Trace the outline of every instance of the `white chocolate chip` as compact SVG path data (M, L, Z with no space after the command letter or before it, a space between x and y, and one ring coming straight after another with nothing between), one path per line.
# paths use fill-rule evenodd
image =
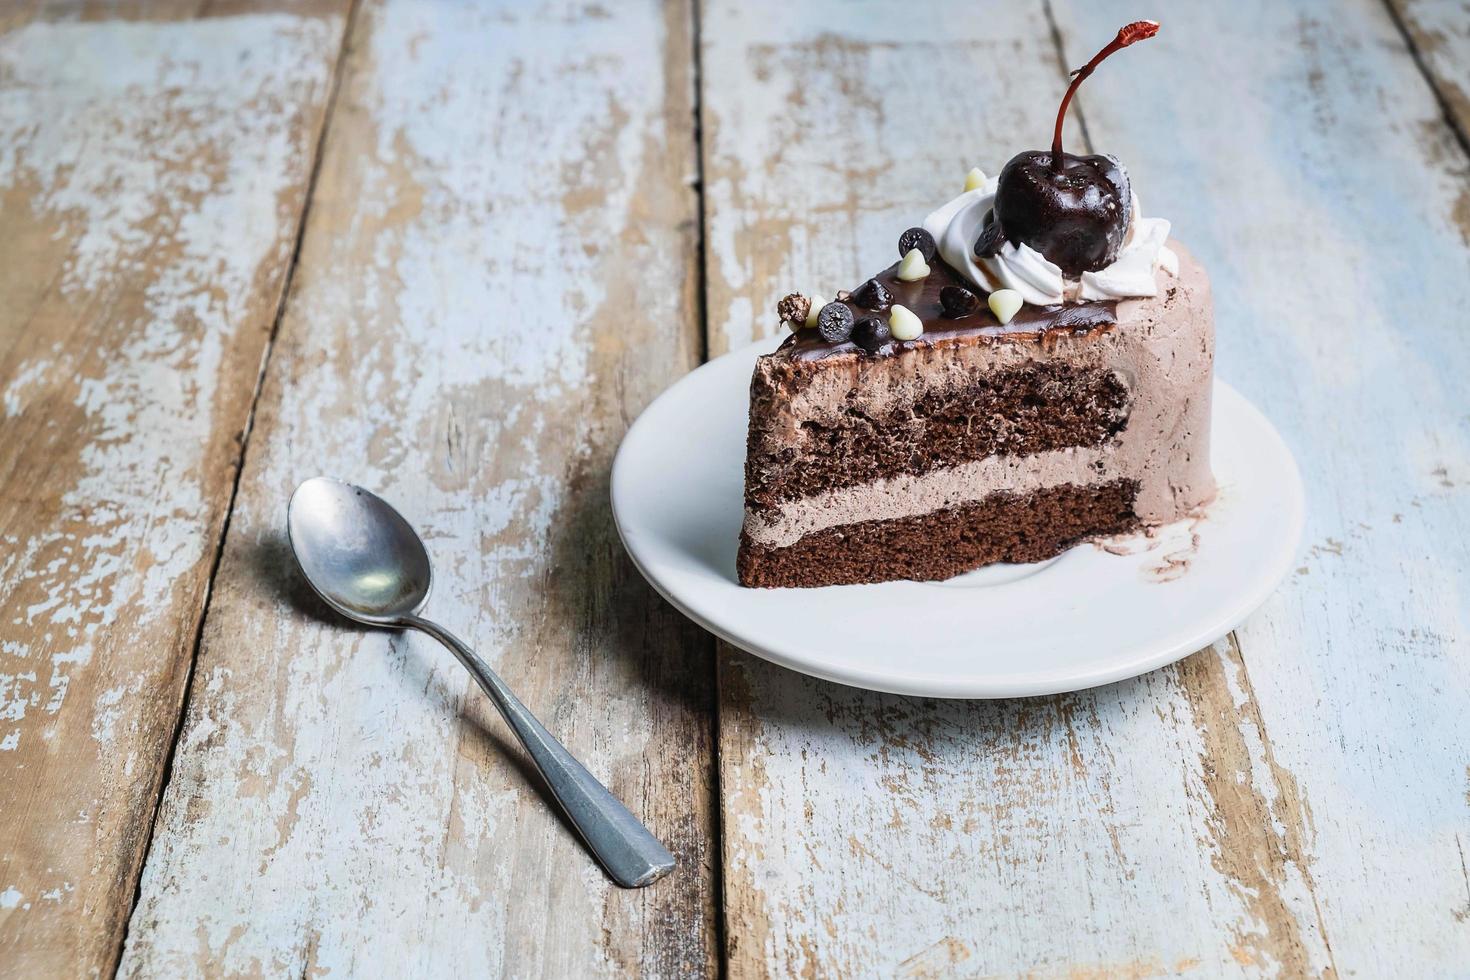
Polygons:
M899 280L907 282L925 278L931 271L919 249L914 247L907 252L901 261L896 275Z
M822 307L827 305L827 301L819 296L814 294L811 298L810 303L809 312L803 325L808 328L815 327L818 321L818 316Z
M919 317L904 306L895 304L891 307L889 321L890 334L893 338L900 341L907 341L917 339L923 332L923 324Z
M1021 293L1012 289L1001 289L990 293L988 299L988 306L1001 324L1008 324L1024 304Z
M965 178L964 189L966 192L978 189L985 185L987 178L983 171L980 168L976 167L970 170Z

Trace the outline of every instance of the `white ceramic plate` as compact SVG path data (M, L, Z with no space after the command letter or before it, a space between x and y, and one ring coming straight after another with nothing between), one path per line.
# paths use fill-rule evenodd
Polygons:
M1303 491L1294 459L1268 420L1233 388L1216 381L1211 458L1221 493L1201 518L1102 545L1083 544L1046 563L992 566L942 583L897 582L809 589L745 589L736 584L735 561L741 522L749 382L755 359L775 345L768 339L703 365L662 394L631 427L616 457L611 482L613 511L623 540L637 567L659 592L686 615L735 646L787 667L836 682L887 692L947 698L990 698L1066 692L1120 680L1166 665L1222 637L1266 599L1292 565L1303 525Z

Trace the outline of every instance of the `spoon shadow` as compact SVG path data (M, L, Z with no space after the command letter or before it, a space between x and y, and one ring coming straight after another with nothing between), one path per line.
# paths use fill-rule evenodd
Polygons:
M345 628L358 632L372 632L372 628L354 622L338 614L325 604L307 582L295 559L287 536L280 532L270 532L247 547L245 562L253 584L257 590L297 613L322 624Z
M473 742L482 759L489 760L498 756L518 773L574 839L579 839L577 830L568 820L546 781L512 733L505 731L488 699L459 664L430 637L417 636L415 630L384 630L391 634L391 643L396 654L402 658L403 669L392 672L394 677L412 697L430 697L429 688L421 679L430 677L443 667L446 659L452 664L445 672L452 676L457 670L469 681L467 695L461 699L451 687L444 687L439 696L448 704L459 703L453 709L458 721L467 729L466 738Z

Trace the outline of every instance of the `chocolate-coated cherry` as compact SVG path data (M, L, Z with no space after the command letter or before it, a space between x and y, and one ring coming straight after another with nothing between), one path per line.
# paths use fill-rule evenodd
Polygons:
M1077 156L1062 151L1062 129L1067 109L1078 86L1106 58L1118 50L1157 33L1160 25L1152 21L1138 21L1126 26L1090 61L1077 71L1059 106L1051 151L1025 151L1010 159L999 175L993 211L976 243L975 253L983 258L995 255L1003 241L1027 245L1061 268L1064 275L1073 278L1105 267L1116 259L1131 222L1131 190L1126 172L1117 159L1109 155Z

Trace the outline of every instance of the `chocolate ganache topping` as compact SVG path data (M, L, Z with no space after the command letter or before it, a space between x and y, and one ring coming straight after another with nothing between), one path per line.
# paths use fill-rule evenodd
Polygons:
M873 277L895 305L901 305L919 319L923 327L921 336L906 341L895 338L887 328L889 315L859 306L860 291L822 307L840 307L855 319L834 311L829 317L851 327L844 336L840 328L831 332L841 340L831 340L819 329L799 329L788 336L783 343L798 361L812 361L849 353L882 357L918 347L940 345L967 337L995 343L1036 340L1063 335L1078 336L1112 329L1117 322L1115 301L1100 301L1078 304L1025 306L1004 324L971 290L968 281L942 260L936 259L930 274L920 281L906 282L898 278L898 263ZM962 301L956 290L973 297L973 304Z

